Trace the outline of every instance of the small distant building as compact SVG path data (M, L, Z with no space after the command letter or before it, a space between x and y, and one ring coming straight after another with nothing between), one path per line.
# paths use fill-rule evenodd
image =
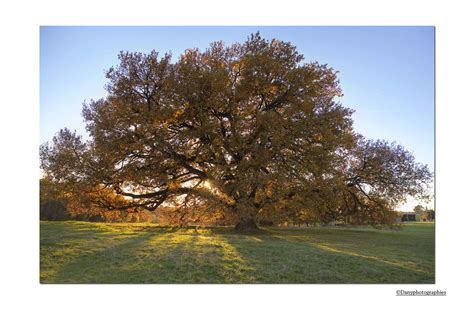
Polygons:
M396 221L397 223L406 222L430 222L434 221L435 217L435 211L430 209L429 209L422 212L420 211L398 212L397 214Z
M417 221L417 216L415 212L403 212L401 215L401 222L413 222Z

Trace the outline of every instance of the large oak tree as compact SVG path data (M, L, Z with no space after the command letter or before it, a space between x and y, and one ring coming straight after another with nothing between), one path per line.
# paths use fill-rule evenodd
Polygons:
M243 43L226 46L221 42L212 43L205 51L190 48L173 63L170 53L161 57L154 51L148 54L123 52L119 55L120 65L107 70L107 97L84 105L83 113L90 139L86 141L67 129L61 130L50 144L41 145L42 169L48 177L72 190L82 187L82 192L113 189L116 194L126 197L126 203L115 204L107 200L95 199L96 205L111 209L129 207L153 210L165 204L181 207L219 208L235 214L237 229L256 228L257 216L265 210L284 213L289 210L306 211L317 220L326 221L348 216L361 223L384 223L390 220L389 212L408 196L422 195L432 176L427 167L416 163L413 156L400 146L381 141L369 141L352 131L352 111L336 101L342 94L335 70L315 62L305 62L294 46L287 42L263 39L257 32Z

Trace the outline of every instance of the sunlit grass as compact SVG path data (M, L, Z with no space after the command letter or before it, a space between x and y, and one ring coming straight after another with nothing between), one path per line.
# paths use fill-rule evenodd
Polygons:
M266 229L260 232L240 234L229 228L184 228L162 227L150 224L116 224L71 222L41 222L41 266L40 281L44 283L434 283L434 224L407 224L401 231L377 230L370 228L313 228L309 229L285 228Z

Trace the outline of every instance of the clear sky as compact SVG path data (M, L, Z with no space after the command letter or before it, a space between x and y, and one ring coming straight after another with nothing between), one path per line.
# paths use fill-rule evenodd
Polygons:
M40 143L49 141L60 128L66 127L77 130L81 134L86 135L81 115L82 102L105 96L105 70L118 63L117 54L122 50L148 52L154 49L162 53L171 51L175 58L187 48L205 48L213 41L221 40L227 43L243 42L249 34L258 31L267 39L275 38L292 42L305 57L305 61L316 61L327 64L337 70L344 96L339 101L357 112L353 115L355 130L368 138L395 141L411 151L419 162L426 164L434 171L434 27L250 27L40 27ZM408 210L414 207L413 201L402 207Z

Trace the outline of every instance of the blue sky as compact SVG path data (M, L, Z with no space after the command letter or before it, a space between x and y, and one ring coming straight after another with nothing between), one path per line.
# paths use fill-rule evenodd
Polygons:
M434 171L434 27L265 27L253 26L249 27L40 27L40 143L49 141L60 128L67 127L86 135L81 116L82 102L105 96L105 83L104 70L118 63L117 54L122 50L148 52L154 49L162 53L171 51L175 58L187 48L206 48L211 41L221 40L227 43L243 42L250 33L258 31L267 39L275 38L292 42L307 61L316 61L327 64L337 70L344 96L339 101L356 111L353 116L355 130L369 138L396 141L412 152L419 162L426 164Z

